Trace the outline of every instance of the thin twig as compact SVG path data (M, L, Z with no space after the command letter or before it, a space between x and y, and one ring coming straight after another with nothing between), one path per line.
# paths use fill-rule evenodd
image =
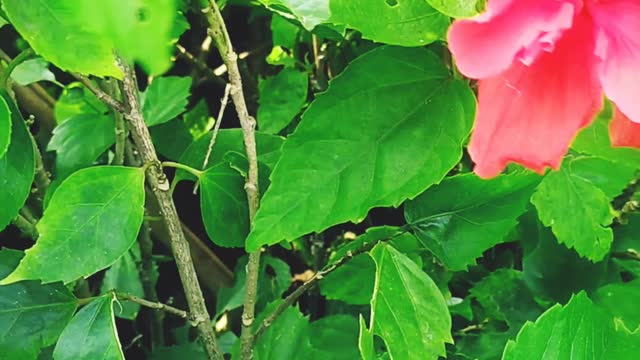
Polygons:
M228 102L231 87L229 83L225 87L224 95L221 101L221 105L214 127L212 134L202 166L202 170L205 170L207 166L217 137L226 107Z
M124 115L129 124L130 130L141 159L147 168L147 182L153 191L158 201L159 207L170 235L171 245L175 260L184 289L189 308L195 319L195 323L209 359L217 360L222 358L205 303L203 294L198 281L190 252L189 245L184 235L174 202L169 191L169 185L168 180L161 167L148 129L145 123L138 97L138 88L135 73L132 67L124 63L122 59L118 59L118 64L124 73L123 82L124 96L127 106L122 109L129 109Z
M139 272L144 294L147 299L152 302L159 302L159 301L153 277L153 266L152 255L153 243L151 238L149 225L148 221L144 221L139 233L138 240L140 248L141 262ZM159 309L155 309L149 312L150 328L152 347L164 346L164 326L163 328L164 313Z
M177 44L176 47L178 51L177 56L189 62L196 67L199 71L203 72L206 76L215 82L219 85L225 85L226 81L219 76L203 61L192 54L185 48L179 44Z
M248 112L243 90L242 81L237 61L238 57L234 50L222 16L215 0L210 0L207 8L203 9L209 24L209 33L213 39L227 68L230 86L230 92L242 129L246 155L249 163L249 167L245 185L248 201L250 223L252 223L259 206L258 167L255 134L256 121ZM240 340L240 357L244 360L252 359L253 354L253 325L255 317L255 307L257 296L257 289L259 266L261 250L259 249L250 253L246 271L245 294L242 318L242 328Z
M32 239L36 241L39 235L35 224L30 221L23 216L19 214L12 222L21 232L24 236Z
M29 135L31 139L34 150L34 154L35 172L34 182L36 186L39 197L39 202L42 203L48 188L51 182L49 175L44 166L41 152L39 148L33 135L29 131Z
M254 337L254 344L264 332L276 319L279 316L292 305L296 302L296 300L308 290L315 286L317 282L321 280L329 274L350 261L355 257L369 251L379 243L383 242L387 242L407 232L409 228L408 226L402 228L397 232L390 236L368 243L364 243L358 248L353 251L349 251L346 255L332 263L316 273L308 280L290 294L268 315L265 318L256 331Z
M91 80L84 76L79 74L73 74L73 76L95 95L99 100L103 102L108 106L121 113L124 114L128 112L125 104L117 100L105 92L93 83Z
M122 293L116 292L116 297L120 300L126 300L131 301L140 305L148 308L160 310L177 316L187 320L196 324L197 318L193 316L186 311L179 309L163 303L146 300L131 294L126 293Z

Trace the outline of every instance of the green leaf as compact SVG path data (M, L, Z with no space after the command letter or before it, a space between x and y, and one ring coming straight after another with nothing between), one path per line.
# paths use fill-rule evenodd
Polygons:
M103 166L80 170L66 179L57 189L37 226L40 236L35 245L29 249L17 269L4 279L0 284L7 284L22 280L39 279L46 283L57 281L68 283L79 278L88 276L111 265L129 249L135 241L143 219L144 207L144 169L110 166Z
M35 82L44 81L56 82L55 76L49 69L49 63L41 57L37 57L25 61L19 64L11 73L11 77L18 85L28 85Z
M373 293L376 269L374 261L366 254L361 254L354 257L348 262L327 275L319 284L322 295L331 300L339 300L348 304L359 305L369 304ZM388 241L396 248L409 256L422 249L411 248L419 243L414 236L408 233L402 233L400 228L387 226L368 228L366 233L359 236L354 240L341 246L330 256L329 263L337 262L350 252L354 252L368 244L372 244L379 241Z
M101 115L87 114L85 115L79 115L69 118L54 129L52 138L47 146L47 151L56 151L56 178L65 178L75 171L92 165L98 157L108 149L115 143L115 121L112 115Z
M331 300L339 300L348 304L360 305L369 304L373 293L375 274L375 264L367 254L362 254L355 257L347 263L339 267L328 275L319 283L322 295Z
M126 59L139 62L147 72L153 75L161 74L168 70L171 66L172 49L171 45L176 18L178 14L175 0L116 0L97 2L85 0L79 9L85 10L78 15L85 17L84 25L102 35L113 44L112 46Z
M142 97L142 102L143 113L147 126L152 126L161 124L169 121L177 117L185 111L188 101L192 80L190 77L181 77L169 76L156 78L145 91Z
M93 21L103 22L103 18L109 15L95 9L96 2L87 0L59 0L54 3L44 0L3 0L3 7L10 21L15 28L36 52L63 70L101 76L121 77L121 72L116 66L113 50L113 44L101 34L95 32ZM85 17L84 7L91 17ZM90 13L90 4L95 12ZM123 16L122 12L113 14Z
M312 1L304 0L260 0L258 1L273 11L288 19L294 19L298 21L309 31L313 30L316 25L326 22L329 18L331 14L329 4L329 0L316 0Z
M185 151L193 142L194 138L182 119L177 118L168 122L152 127L149 129L156 151L163 156L173 161L177 161Z
M446 303L436 284L410 259L387 244L378 244L370 253L376 264L376 282L371 303L371 331L385 341L388 351L393 359L417 359L434 358L445 355L445 343L454 343L451 334L451 320Z
M609 251L613 238L612 231L609 226L614 218L609 204L610 200L606 193L595 184L582 176L574 165L575 158L567 158L559 171L551 172L544 178L530 200L535 206L542 222L551 228L558 241L570 248L574 248L579 254L595 262L602 260Z
M263 308L269 302L280 298L285 291L290 287L292 279L290 270L288 264L281 260L270 256L263 256L261 258L258 282L258 308ZM223 288L219 290L216 306L217 305L216 317L227 311L237 308L243 305L245 289L247 257L245 256L240 259L236 265L234 273L234 282L232 288Z
M640 279L635 280L627 283L614 283L608 284L598 289L593 295L594 302L608 311L613 316L618 319L622 320L626 327L631 330L637 330L640 326L640 311L638 311L638 304L640 304Z
M79 311L65 328L60 337L53 352L54 360L93 360L97 359L110 360L124 360L124 355L119 341L114 317L113 304L116 300L115 295L111 294L100 297L93 301Z
M221 163L206 170L200 178L200 199L203 221L208 235L215 244L224 247L243 247L247 235L249 231L249 215L246 194L244 188L244 178L235 170L225 163Z
M626 148L616 148L612 147L609 134L609 122L613 115L613 108L610 102L606 100L604 110L599 114L591 125L581 131L573 142L571 148L579 152L607 159L611 161L624 163L636 167L640 167L640 152L638 149Z
M209 115L209 109L205 100L206 99L201 99L193 108L184 114L184 123L194 138L198 138L204 134L207 133L213 129L215 122L214 118Z
M312 349L309 340L309 336L310 332L308 319L303 315L297 307L291 306L280 315L267 329L259 339L254 348L254 359L259 360L295 360L300 359L300 354L309 354Z
M0 230L4 229L7 225L18 213L24 204L30 193L35 171L34 152L34 145L26 125L19 110L7 94L2 90L0 96L8 108L11 118L11 139L4 156L0 157Z
M246 245L249 251L285 240L290 241L304 234L321 231L333 225L348 221L359 222L365 217L369 209L380 206L399 206L405 199L414 197L430 186L440 181L461 158L463 141L468 135L475 111L475 101L472 93L465 83L452 79L448 71L434 54L421 48L380 47L362 56L350 64L348 68L331 82L328 91L318 96L305 113L295 133L288 138L283 148L281 157L271 176L271 186L264 196Z
M534 209L521 217L521 228L522 238L521 242L524 249L522 265L524 280L537 297L556 302L567 302L572 294L584 290L591 292L601 286L607 271L607 262L594 263L580 256L573 250L558 243L550 229L543 226L537 219L537 215Z
M299 27L283 17L277 14L273 14L271 20L272 41L274 47L279 46L289 49L293 49L295 47L300 29Z
M487 0L427 0L429 4L442 13L451 17L460 18L472 17L485 10Z
M535 320L540 314L542 310L534 300L534 296L529 289L524 281L522 272L511 269L498 269L474 285L469 294L485 309L486 315L491 317L492 319L505 321L513 330L519 329L526 321Z
M173 360L177 359L200 360L206 360L207 356L202 345L196 341L189 343L171 346L154 347L153 351L151 355L151 360Z
M603 158L587 156L580 156L570 160L571 170L574 175L582 178L590 182L598 187L606 194L610 200L621 194L626 187L634 180L637 171L636 167L624 163L616 162Z
M88 90L81 84L76 82L75 82L66 86L54 106L54 115L58 125L71 118L80 115L86 115L90 114L97 115L103 115L109 110L101 101L97 99L95 95Z
M494 246L507 240L507 235L517 224L517 219L526 209L529 199L540 179L537 174L515 174L503 175L490 180L483 180L472 174L465 174L445 179L442 183L431 188L413 200L405 203L405 215L407 222L411 224L417 237L433 254L439 258L450 271L460 271L475 263L475 259Z
M3 158L7 151L9 147L11 141L12 129L12 115L11 110L8 105L4 98L0 97L0 158Z
M555 305L539 317L534 324L530 322L524 325L520 331L515 341L510 341L505 348L502 360L515 359L519 360L562 359L606 359L610 360L634 358L640 349L640 333L631 334L625 329L617 326L614 322L613 318L594 305L583 291L573 297L566 306Z
M218 134L216 141L207 166L207 169L222 163L227 163L224 159L225 154L232 151L244 153L243 140L241 129L221 129ZM256 140L258 160L272 169L280 156L280 150L284 139L281 137L256 131ZM201 169L211 138L211 133L207 133L199 138L188 147L181 157L179 162L197 169ZM184 180L196 180L194 176L182 170L177 170L174 182L178 182Z
M285 68L275 76L262 80L259 87L260 97L260 104L257 117L260 131L276 134L286 127L300 111L306 102L308 86L308 78L306 73L292 68Z
M359 321L360 326L359 330L358 345L362 360L377 360L374 345L374 337L373 332L368 329L367 328L364 318L360 314Z
M9 285L0 286L0 323L5 325L0 331L0 353L5 360L19 360L36 358L41 349L54 344L65 326L71 318L77 306L77 300L67 288L59 283L43 285L35 281L25 281ZM3 248L0 252L0 277L5 277L16 267L23 256L22 252Z
M140 261L140 251L138 246L134 245L106 271L101 288L101 293L104 294L112 290L144 298L144 291L138 268L138 264ZM140 309L140 305L130 301L120 301L119 308L115 315L121 318L132 320L136 318Z
M348 315L333 315L324 317L310 324L310 341L312 349L312 359L322 360L326 359L337 360L347 360L358 359L359 355L358 344L358 338L359 326L358 321L355 317Z
M331 0L331 23L338 24L360 31L364 38L383 43L404 46L423 46L438 40L444 40L450 22L449 17L437 11L426 0L418 1L388 0L371 1L367 0Z

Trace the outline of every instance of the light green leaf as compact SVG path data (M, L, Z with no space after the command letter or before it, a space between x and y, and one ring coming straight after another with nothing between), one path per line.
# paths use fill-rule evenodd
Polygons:
M483 180L472 174L465 174L445 179L441 184L431 188L413 200L405 203L405 215L407 222L411 224L418 239L452 271L464 270L486 251L495 245L507 241L506 236L517 224L517 219L526 209L529 199L540 179L537 174L517 174L503 175L491 180Z
M271 20L272 41L274 47L281 46L288 49L292 49L295 47L300 29L298 26L279 15L273 13Z
M310 324L310 341L312 348L312 358L319 360L329 359L336 360L350 360L357 359L359 355L358 344L358 338L359 326L358 321L355 317L348 315L330 315L322 318Z
M373 333L379 336L384 340L392 359L416 359L435 358L445 355L445 343L454 343L451 334L451 318L445 301L436 284L414 262L391 246L383 243L376 246L370 253L376 264L376 282L371 303L371 329Z
M25 281L9 285L0 286L0 323L5 325L0 330L0 353L4 360L12 360L35 359L41 349L54 344L65 326L71 318L77 306L77 300L66 287L58 283L43 285L36 281ZM3 248L0 252L0 277L5 277L16 267L23 256L22 252Z
M96 98L95 95L88 90L81 84L76 82L75 82L66 86L54 106L54 115L58 124L60 124L72 117L80 115L86 115L90 114L97 115L104 115L108 110L105 104Z
M185 111L188 101L192 80L190 77L180 77L170 76L168 77L160 77L155 79L144 92L142 105L144 118L147 126L153 126L167 122L177 117Z
M75 171L92 165L97 158L115 143L115 121L112 115L99 115L88 114L84 115L79 115L69 118L54 129L52 138L47 146L47 151L56 151L56 178L65 178Z
M11 141L12 129L12 114L8 104L7 103L4 98L0 97L0 158L4 157L9 147Z
M298 21L309 31L313 30L315 26L328 20L330 16L329 0L316 0L312 1L306 0L260 0L258 1L273 11L288 19L294 19Z
M282 65L287 68L290 67L294 67L296 64L296 60L291 53L279 46L274 46L271 51L265 59L268 64L276 66Z
M374 337L373 332L368 329L367 328L364 318L360 314L359 321L360 326L359 333L358 342L358 346L362 360L377 360L374 345Z
M474 16L484 11L487 0L427 0L431 6L446 15L456 18L465 18Z
M55 76L49 69L49 63L41 57L37 57L25 61L19 64L11 73L11 77L18 85L28 85L40 81L45 81L56 82Z
M319 232L333 225L348 221L359 222L365 217L369 209L380 206L399 206L405 199L414 197L430 186L440 181L461 158L463 141L468 136L475 111L475 98L466 84L452 78L447 69L433 53L421 48L380 47L362 56L350 64L346 70L331 82L328 91L318 96L305 113L295 133L288 138L283 148L281 157L271 176L271 186L264 196L246 245L247 249L253 251L261 246L294 239L310 232Z
M280 315L267 329L259 339L254 348L254 360L296 360L300 359L301 354L309 354L312 349L309 340L310 331L308 319L304 316L296 306L291 306Z
M124 360L124 355L121 348L115 323L113 305L116 300L115 295L111 294L100 297L93 301L79 311L65 328L56 345L53 354L54 360L93 360L97 359L110 360Z
M35 245L29 249L17 269L0 283L7 284L22 280L39 279L44 283L62 281L66 283L92 274L111 265L129 249L134 242L143 219L144 207L144 169L110 166L86 168L71 175L57 189L37 226L40 236Z
M595 185L603 191L609 199L613 199L621 193L634 179L637 172L637 168L626 163L621 162L617 162L602 158L589 156L579 156L570 159L571 170L574 175L590 182Z
M204 134L207 133L213 129L215 122L214 118L209 115L209 109L205 100L206 99L201 99L193 108L184 114L184 123L194 138L198 138Z
M609 251L613 239L612 232L609 226L612 222L613 216L607 194L596 185L578 174L574 168L574 158L565 159L560 171L550 172L542 181L533 195L531 201L538 211L539 216L544 225L551 228L558 241L570 248L574 248L579 254L595 262L602 260Z
M101 288L101 293L104 294L112 290L144 298L144 291L140 275L138 264L140 261L140 252L138 244L134 244L129 251L128 251L121 257L106 271ZM115 316L122 318L132 320L136 318L140 309L140 305L130 301L121 301Z
M34 146L28 130L19 110L7 94L2 90L0 96L8 108L11 115L11 139L4 156L0 157L0 230L4 229L7 225L18 213L24 204L30 193L35 171L34 152Z
M640 326L640 312L637 305L640 304L640 279L635 280L627 283L614 283L608 284L598 289L593 295L594 302L608 311L613 316L621 320L629 330L637 330Z
M11 23L36 52L63 70L102 76L122 77L121 72L116 66L113 50L113 43L102 34L96 33L94 26L91 26L94 21L102 22L103 17L110 15L96 10L96 2L87 0L59 0L54 3L44 0L3 0L3 7ZM87 11L89 17L85 17L85 8L89 9L89 5L93 7L94 13ZM111 14L124 16L123 12Z
M390 0L371 1L367 0L331 0L331 23L338 24L360 31L364 38L383 43L404 46L423 46L438 40L443 40L450 23L449 17L439 12L432 7L427 0L414 1Z
M292 68L285 68L275 76L262 80L259 87L260 97L260 104L257 117L259 128L263 132L276 134L286 127L300 111L306 102L308 86L308 77L306 73Z
M203 221L208 235L215 244L224 247L242 247L249 230L249 216L246 193L244 189L244 178L235 170L225 163L221 163L206 170L200 179L200 199Z
M572 149L582 153L588 154L607 159L611 161L624 163L631 166L640 167L640 150L631 148L616 148L612 147L609 134L609 123L613 115L613 106L609 101L605 101L605 107L602 112L598 115L592 124L579 132L578 135L571 145Z
M510 341L505 348L502 360L513 360L589 359L625 360L634 358L640 350L640 333L631 334L626 329L615 324L613 318L593 304L583 291L573 297L566 306L555 305L539 317L534 324L529 322L522 327L515 341Z
M207 169L222 163L227 163L224 159L225 154L231 151L244 153L243 140L241 129L221 129L218 134L212 153L207 166ZM281 137L256 131L256 141L258 157L259 161L272 168L278 160L280 156L280 150L284 139ZM197 169L201 169L211 138L211 133L207 133L199 138L188 147L181 157L179 162ZM182 170L177 170L174 181L177 182L184 180L197 180L194 176Z

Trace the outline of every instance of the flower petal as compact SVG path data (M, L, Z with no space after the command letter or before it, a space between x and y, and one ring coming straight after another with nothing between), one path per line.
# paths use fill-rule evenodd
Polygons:
M616 107L613 118L610 123L609 127L611 142L614 147L629 147L640 148L640 124L631 121Z
M589 123L602 105L602 94L597 75L597 58L594 54L595 42L591 20L586 16L580 15L571 31L567 31L552 53L543 52L530 67L518 62L500 75L480 81L478 114L470 144L469 151L476 165L474 170L480 177L491 177L501 172L509 161L518 162L538 172L543 172L546 166L557 168L577 131Z
M582 0L489 0L486 12L474 18L458 20L451 27L448 35L449 47L455 58L460 71L465 75L472 78L479 79L496 75L510 67L517 57L529 63L543 50L551 49L564 30L571 27L575 13L579 12L582 7Z
M598 31L598 54L603 60L600 73L603 88L606 94L628 118L635 122L640 123L640 66L640 0L600 0L594 2L591 9Z

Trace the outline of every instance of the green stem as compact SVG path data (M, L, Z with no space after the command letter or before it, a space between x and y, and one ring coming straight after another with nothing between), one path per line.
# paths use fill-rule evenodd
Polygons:
M0 86L5 88L5 89L9 87L9 84L8 84L11 74L16 67L25 61L36 55L32 49L27 49L22 52L10 62L2 74L0 78Z
M166 162L162 162L162 166L165 167L170 167L184 170L190 173L195 176L199 179L202 177L203 171L198 170L191 167L187 165L179 163L168 161L164 161Z

